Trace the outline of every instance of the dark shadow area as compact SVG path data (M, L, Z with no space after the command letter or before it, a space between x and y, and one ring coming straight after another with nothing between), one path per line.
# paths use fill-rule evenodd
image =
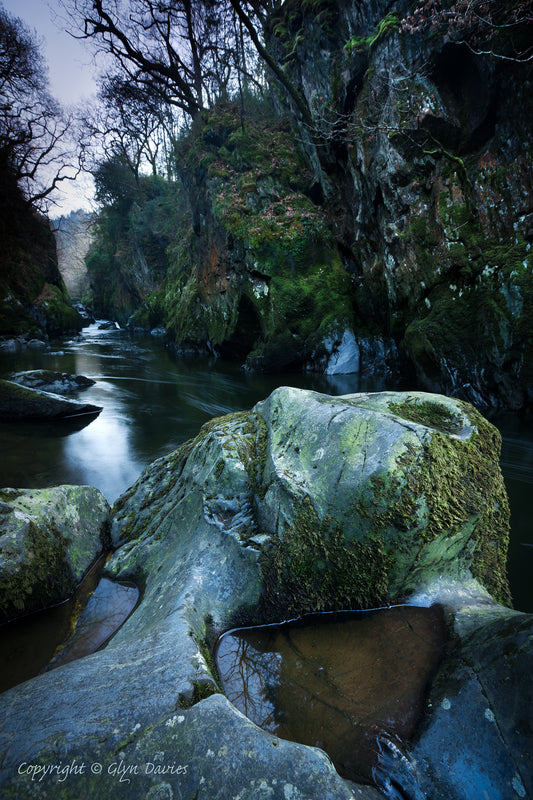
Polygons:
M243 295L239 302L237 322L234 331L230 337L217 346L217 350L220 356L229 360L238 361L243 361L253 348L258 339L262 338L262 330L259 317L255 308L252 302L248 297Z

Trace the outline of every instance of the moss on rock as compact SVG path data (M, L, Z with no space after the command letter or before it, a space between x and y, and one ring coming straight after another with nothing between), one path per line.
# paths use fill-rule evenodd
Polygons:
M49 489L31 490L3 489L0 494L0 620L4 621L60 602L70 595L92 562L108 544L109 507L101 492L91 487L58 486Z

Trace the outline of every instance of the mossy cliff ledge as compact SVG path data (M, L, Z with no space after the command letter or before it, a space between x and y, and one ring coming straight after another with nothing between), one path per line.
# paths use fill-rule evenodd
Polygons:
M0 489L0 623L61 602L70 596L93 561L109 545L109 505L100 491L92 487L64 485L47 489Z
M463 397L481 408L527 408L533 399L532 317L533 111L533 65L530 59L521 60L516 49L533 38L531 15L519 16L517 4L489 4L509 13L506 25L490 25L484 14L455 17L457 4L396 2L302 2L287 0L271 15L269 43L303 97L312 121L300 124L300 137L313 168L316 193L321 195L353 286L353 308L356 337L361 327L388 332L415 367L420 389Z
M488 622L531 624L531 618L500 604L510 602L504 564L508 532L508 508L498 463L499 435L469 404L422 393L383 393L333 397L282 387L251 410L211 420L192 441L153 463L113 507L111 534L115 552L105 568L109 578L136 581L143 595L135 611L103 650L40 676L0 696L1 785L6 799L26 793L30 778L17 770L21 762L51 764L59 751L63 760L102 764L101 774L69 773L68 786L51 775L39 783L40 798L123 796L115 768L118 763L138 765L127 786L128 798L180 796L185 800L269 797L273 800L348 800L377 797L375 788L347 786L321 751L279 739L251 724L222 696L213 664L212 647L217 634L235 624L272 620L312 610L360 607L418 597L418 603L439 599L459 638ZM489 763L509 766L515 755L506 739L492 743ZM163 773L147 768L156 753L159 763L187 766L186 770ZM438 729L424 755L430 767L441 751ZM504 674L503 653L494 651L500 676ZM512 672L511 680L521 689L524 675ZM394 769L390 764L379 785L385 787ZM473 795L461 790L449 797L465 800ZM473 744L472 763L484 769ZM517 720L504 718L505 735ZM430 724L435 717L429 706L423 719ZM514 646L512 637L505 652L506 659ZM465 716L472 711L465 697Z

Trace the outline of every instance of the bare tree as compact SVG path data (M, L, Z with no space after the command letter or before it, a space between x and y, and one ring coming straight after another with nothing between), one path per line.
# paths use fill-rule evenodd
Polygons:
M232 45L224 38L227 31L227 6L210 0L96 0L65 0L79 22L78 37L94 40L99 50L111 55L124 80L135 83L138 89L182 110L187 115L193 118L225 91L229 78L226 54Z
M49 93L46 67L35 38L20 19L10 16L0 5L0 169L16 181L26 197L32 204L41 207L61 181L75 178L79 171L79 160L76 156L74 145L68 138L72 123Z

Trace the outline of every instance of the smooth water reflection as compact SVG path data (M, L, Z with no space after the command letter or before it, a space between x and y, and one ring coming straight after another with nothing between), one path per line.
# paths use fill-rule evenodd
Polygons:
M113 581L100 577L107 557L103 556L92 565L70 599L53 607L30 614L0 626L0 693L39 674L94 652L105 644L121 626L133 610L139 597L139 590L132 584Z
M93 324L77 338L62 341L42 350L28 350L0 356L0 377L7 377L11 372L33 369L48 369L87 376L95 380L95 385L74 396L104 408L100 415L81 430L73 430L62 423L4 423L0 425L0 446L3 457L0 463L0 485L21 488L34 488L65 483L93 485L102 490L111 503L137 479L143 468L156 458L170 452L188 439L196 435L203 424L212 417L247 409L270 394L277 386L287 384L334 394L359 391L362 383L357 375L332 377L313 375L254 376L243 373L237 365L204 358L177 358L158 340L133 338L123 331L101 331Z
M446 628L441 607L399 606L377 611L315 615L296 622L229 631L220 638L216 650L216 662L225 693L235 706L259 726L281 737L323 749L330 756L341 775L356 781L372 782L372 769L378 765L379 737L407 740L413 733L421 713L427 687L440 661L446 640Z

